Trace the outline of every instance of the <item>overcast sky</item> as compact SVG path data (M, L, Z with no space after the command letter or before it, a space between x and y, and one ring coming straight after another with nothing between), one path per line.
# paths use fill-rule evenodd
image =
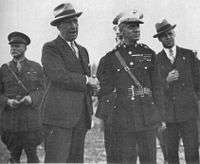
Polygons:
M147 44L157 52L161 50L161 46L157 39L151 37L156 33L155 28L155 23L160 22L164 18L168 20L172 25L177 23L176 32L176 41L178 45L193 49L200 50L200 0L119 0L73 0L69 1L63 0L0 0L0 17L1 21L0 30L0 64L7 62L11 59L9 52L9 47L7 39L7 36L10 32L17 31L23 32L30 36L31 42L26 53L27 57L38 62L41 60L41 50L44 43L57 37L57 29L49 24L53 17L53 9L62 2L70 2L73 4L77 11L83 11L83 13L79 19L79 35L77 41L88 49L91 63L98 63L99 59L115 46L114 35L112 28L112 20L120 11L137 9L144 14L144 23L141 27L141 38L140 42Z

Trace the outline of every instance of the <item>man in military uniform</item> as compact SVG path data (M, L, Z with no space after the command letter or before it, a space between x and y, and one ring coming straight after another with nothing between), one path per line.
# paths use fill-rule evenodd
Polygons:
M96 117L102 119L100 120L97 119L97 122L103 120L104 127L97 127L100 128L102 130L104 130L104 143L106 152L107 160L108 163L120 163L121 161L121 154L119 150L119 141L117 141L118 137L116 136L118 135L117 128L116 130L114 125L113 118L113 107L116 95L116 91L115 90L110 94L108 94L105 98L104 96L104 100L100 100L98 103L98 105L96 113ZM113 29L116 35L116 38L115 38L117 45L123 44L122 36L119 31L118 26L118 21L119 19L122 15L122 13L119 13L113 20ZM104 68L103 69L104 64L104 60L105 56L103 57L102 57L99 63L97 71L97 77L99 80L102 76L101 75ZM108 106L105 102L105 101L109 101L110 102ZM103 80L102 78L101 82ZM100 125L102 125L101 122Z
M159 70L161 77L162 88L164 92L165 99L164 114L165 112L164 118L166 125L167 135L166 133L168 160L169 164L179 164L179 158L178 154L180 137L182 138L185 154L185 159L187 164L199 164L198 139L197 121L198 113L198 101L200 97L200 73L197 59L194 52L188 49L182 48L176 45L175 40L175 33L174 29L177 25L171 25L168 21L164 19L161 23L157 23L156 26L157 33L153 37L158 39L162 44L164 46L162 51L158 53L157 60L157 67Z
M137 153L141 163L156 163L156 142L155 129L154 125L160 121L162 114L159 110L161 107L156 108L157 103L159 98L161 98L160 93L160 83L158 82L157 73L154 68L155 54L150 48L143 44L137 43L140 38L140 24L143 24L142 15L136 11L128 13L124 13L118 22L119 30L123 37L123 44L105 55L101 60L102 64L101 68L101 72L98 76L101 88L99 92L99 100L105 107L101 110L107 110L106 105L109 109L113 109L113 114L112 121L117 131L117 139L121 155L121 163L136 163ZM121 64L116 56L116 52L120 53L122 57L132 72L141 84L142 88L138 87ZM116 90L116 95L114 107L110 107L114 104L107 98L114 90ZM137 145L137 151L136 148L136 143Z
M2 133L1 138L3 142L7 147L10 152L11 157L10 160L11 163L19 163L22 150L24 150L27 156L27 162L35 163L39 162L39 160L36 151L36 147L40 144L42 140L41 125L41 113L38 108L40 101L42 97L43 89L43 74L42 67L38 63L28 60L25 56L25 52L27 47L30 43L30 38L26 35L20 32L13 32L8 35L8 39L10 46L10 53L13 58L10 62L2 65L0 69L0 105L2 106L1 117L1 125Z

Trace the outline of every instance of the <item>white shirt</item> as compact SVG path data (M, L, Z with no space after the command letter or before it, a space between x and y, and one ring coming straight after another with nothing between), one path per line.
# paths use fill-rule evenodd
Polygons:
M174 60L176 57L176 46L174 46L171 48L173 52L173 56L171 56L170 49L166 48L164 48L164 50L166 54L170 61L174 61Z

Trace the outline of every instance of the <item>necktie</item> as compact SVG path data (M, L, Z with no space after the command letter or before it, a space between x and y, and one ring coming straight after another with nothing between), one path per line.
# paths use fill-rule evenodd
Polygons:
M170 61L173 65L175 58L174 53L172 49L169 49Z
M17 61L17 65L16 66L19 72L21 71L22 66L20 62L21 61Z
M78 59L79 57L78 50L74 42L70 42L70 47L71 45L72 50Z

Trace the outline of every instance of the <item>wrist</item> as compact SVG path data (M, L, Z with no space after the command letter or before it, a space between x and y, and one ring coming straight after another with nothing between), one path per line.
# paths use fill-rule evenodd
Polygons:
M85 76L86 78L86 84L88 84L89 79L87 75Z

